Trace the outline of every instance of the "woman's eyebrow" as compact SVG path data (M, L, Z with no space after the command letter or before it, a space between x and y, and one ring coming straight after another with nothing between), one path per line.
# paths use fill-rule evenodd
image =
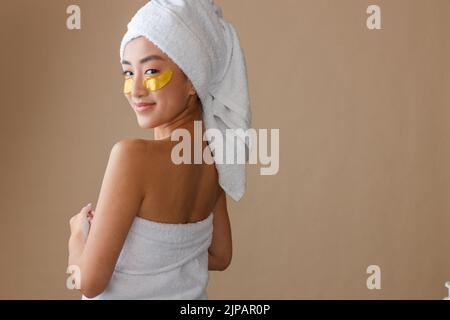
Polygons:
M162 57L158 55L150 55L140 60L141 65L142 64L149 61L154 60L160 60L164 61L165 59ZM130 65L132 64L128 61L124 60L120 63Z

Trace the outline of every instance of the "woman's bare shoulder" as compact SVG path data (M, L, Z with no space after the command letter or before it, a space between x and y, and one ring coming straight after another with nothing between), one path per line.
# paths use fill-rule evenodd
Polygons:
M129 153L139 154L144 157L145 156L154 156L154 157L170 155L170 151L174 145L174 142L165 140L164 141L156 140L148 140L136 138L127 138L119 141L114 144L113 148L117 148L126 149Z
M112 148L111 153L112 156L120 154L123 158L133 159L133 163L148 172L152 168L155 166L160 167L165 161L166 154L168 153L169 147L151 140L138 139L134 139L126 138L128 139L123 139L115 143Z
M139 158L142 165L143 173L147 174L151 174L153 178L157 177L159 173L167 172L177 168L177 173L182 166L177 166L173 160L172 162L172 151L177 142L168 140L156 140L134 139L123 139L117 143L123 148L124 147L131 156Z

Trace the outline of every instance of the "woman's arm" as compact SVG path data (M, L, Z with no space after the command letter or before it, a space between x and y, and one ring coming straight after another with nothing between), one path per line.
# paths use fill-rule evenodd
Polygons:
M209 258L208 263L208 269L211 270L223 271L230 265L232 257L232 240L230 223L227 208L225 193L222 188L213 212L214 213L213 222L213 237L212 242L208 250L208 254Z
M108 162L95 212L95 216L91 223L89 234L86 241L79 231L72 233L69 242L69 264L77 265L80 269L81 285L81 292L88 298L94 297L104 291L109 282L130 227L139 209L144 196L141 175L138 168L142 168L142 152L145 152L145 146L138 141L129 139L120 141L113 146ZM81 228L74 228L74 230L81 230Z

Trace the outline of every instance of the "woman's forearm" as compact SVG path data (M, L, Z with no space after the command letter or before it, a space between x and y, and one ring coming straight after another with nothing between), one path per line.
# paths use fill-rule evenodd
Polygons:
M219 259L210 253L208 251L208 270L215 271L222 271L226 269L226 267L224 267L224 263Z

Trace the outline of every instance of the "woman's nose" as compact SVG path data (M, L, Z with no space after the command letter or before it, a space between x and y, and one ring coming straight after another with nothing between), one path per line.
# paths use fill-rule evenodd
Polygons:
M132 87L131 94L134 97L140 97L148 95L148 91L144 85L143 80L143 78L139 76L136 76L134 79Z

